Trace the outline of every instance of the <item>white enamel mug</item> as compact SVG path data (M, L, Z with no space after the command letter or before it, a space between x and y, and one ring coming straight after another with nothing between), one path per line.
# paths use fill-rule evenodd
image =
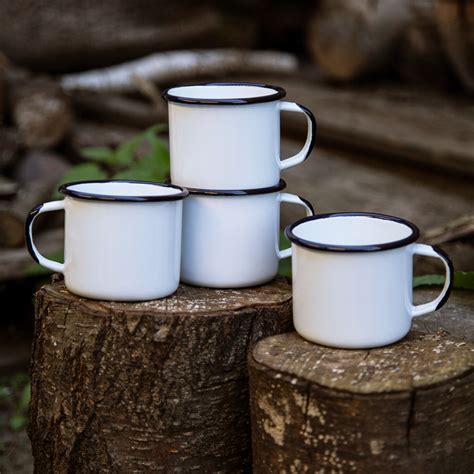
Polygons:
M342 348L369 348L387 345L404 337L409 331L412 318L435 311L441 307L448 299L453 281L453 270L452 263L444 252L433 246L415 243L420 233L414 224L399 218L374 213L338 213L318 215L300 220L287 227L285 233L292 243L293 301L293 315L296 331L306 339L324 345ZM446 282L439 296L431 302L415 306L412 301L413 254L438 258L445 264Z
M49 202L36 206L30 213L26 223L26 242L31 255L42 266L64 274L66 287L72 292L87 298L122 301L139 301L165 297L175 292L179 284L182 217L182 201L188 194L187 190L177 186L152 182L128 181L90 181L66 184L59 189L65 196L64 200ZM65 210L65 262L60 263L47 259L39 253L34 244L32 234L33 223L38 214L57 210Z
M233 288L253 286L272 280L277 274L280 259L291 256L291 249L279 250L280 202L293 203L304 207L308 216L314 214L311 204L297 195L280 192L286 186L282 180L278 185L267 188L241 191L217 191L190 189L190 194L184 203L181 278L183 282L199 286L222 288Z
M252 189L272 186L279 182L280 170L294 166L304 161L312 151L316 130L316 121L311 112L302 105L281 100L285 95L285 91L279 87L260 84L238 83L213 83L200 85L180 86L165 90L162 97L169 102L169 128L171 167L171 181L182 186L196 188L219 189ZM291 158L280 160L280 110L305 114L307 121L307 139L301 151Z

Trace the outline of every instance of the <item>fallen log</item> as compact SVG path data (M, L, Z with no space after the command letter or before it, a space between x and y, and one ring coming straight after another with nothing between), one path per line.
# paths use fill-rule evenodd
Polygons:
M60 156L51 152L39 151L31 151L24 158L18 168L15 176L20 187L13 201L0 203L0 245L8 247L18 247L24 243L24 224L28 213L34 206L51 198L53 190L63 175L71 165Z
M64 75L61 79L61 84L65 91L78 90L117 92L136 91L136 85L134 81L135 75L160 84L174 83L206 76L219 76L238 73L272 73L289 74L296 71L298 64L296 57L289 53L266 51L256 51L232 49L217 49L197 51L175 51L158 53L136 60L106 68Z
M157 123L166 122L167 118L167 109L163 100L163 108L158 109L150 104L140 100L109 93L100 93L92 91L71 91L70 95L75 108L85 119L89 119L95 121L101 120L105 122L143 129Z
M72 123L73 113L66 95L58 84L52 80L40 78L35 80L28 81L14 88L12 95L13 118L20 132L22 142L28 147L37 147L42 148L53 147L62 141Z
M283 279L259 287L234 290L219 290L181 285L175 294L167 298L141 303L100 302L77 297L66 290L61 281L45 286L36 294L36 310L31 377L32 394L30 403L28 433L31 441L36 472L226 472L231 473L248 472L250 465L250 429L246 359L248 348L264 336L284 332L291 326L291 286Z
M470 1L437 0L436 5L435 12L438 30L440 34L446 54L458 77L466 90L470 92L474 92L474 3Z
M4 52L15 62L33 70L59 72L87 69L120 62L158 50L206 46L206 42L211 46L216 43L215 37L221 27L221 19L214 6L205 1L198 4L189 0L171 3L166 0L159 0L152 2L145 0L85 0L80 3L70 2L66 4L61 0L51 0L37 8L33 4L25 3L14 4L7 1L0 2L0 18L5 18L0 33L0 43Z
M376 2L353 0L320 0L316 5L314 12L309 19L307 41L307 47L314 60L328 76L338 80L353 80L372 73L387 69L393 61L392 53L401 37L403 31L410 22L410 4L406 1L381 0Z

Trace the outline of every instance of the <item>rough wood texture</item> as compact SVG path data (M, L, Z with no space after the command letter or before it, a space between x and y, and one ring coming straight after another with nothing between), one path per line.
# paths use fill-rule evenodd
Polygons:
M458 291L453 294L457 304L450 303L435 315L417 318L411 333L401 342L384 348L352 351L332 349L309 343L293 332L267 338L257 344L249 357L254 473L324 472L471 473L474 467L474 402L472 395L474 384L474 301L471 293ZM425 301L434 295L432 291L416 291L417 298Z
M36 315L32 365L32 396L28 429L37 472L239 472L250 467L250 437L246 357L248 347L262 337L286 331L291 327L291 288L284 279L260 287L240 290L216 290L181 286L176 294L165 299L135 304L91 301L70 294L60 282L45 286L36 294Z

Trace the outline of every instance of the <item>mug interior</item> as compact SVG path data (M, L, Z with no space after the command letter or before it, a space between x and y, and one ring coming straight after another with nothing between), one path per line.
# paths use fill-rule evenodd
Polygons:
M69 196L86 199L107 200L141 200L145 201L150 200L163 200L176 199L184 197L188 194L187 190L177 186L160 183L148 182L112 180L113 181L96 181L72 183L67 184L60 187L60 192Z
M377 250L386 247L392 248L406 245L416 240L418 236L418 229L411 223L394 217L374 214L336 215L317 216L295 224L290 231L290 239L297 242L298 238L314 247L324 249L342 250L346 249L353 250Z
M236 103L263 102L280 99L285 95L285 91L278 87L261 84L239 83L212 83L210 84L199 84L195 85L179 86L168 89L164 94L165 99L172 101L180 101L192 103L220 103Z

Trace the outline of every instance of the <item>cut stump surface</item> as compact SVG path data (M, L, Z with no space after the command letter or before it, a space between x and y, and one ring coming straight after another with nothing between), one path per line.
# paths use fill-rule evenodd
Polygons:
M280 334L260 341L251 352L249 361L254 473L328 472L472 473L474 468L474 333L456 336L457 328L469 328L464 321L455 325L450 318L474 320L473 305L469 315L453 312L448 306L435 325L433 319L428 326L416 326L403 341L386 347L368 350L344 350L328 348L307 342L295 333ZM449 330L440 329L444 323L448 323Z
M140 303L101 302L80 298L67 291L61 281L45 286L36 294L36 318L32 365L32 396L28 429L37 472L223 472L240 472L250 467L250 427L248 401L247 360L248 347L263 337L291 330L291 286L284 280L277 280L261 287L235 290L216 290L182 285L174 295L164 299Z

